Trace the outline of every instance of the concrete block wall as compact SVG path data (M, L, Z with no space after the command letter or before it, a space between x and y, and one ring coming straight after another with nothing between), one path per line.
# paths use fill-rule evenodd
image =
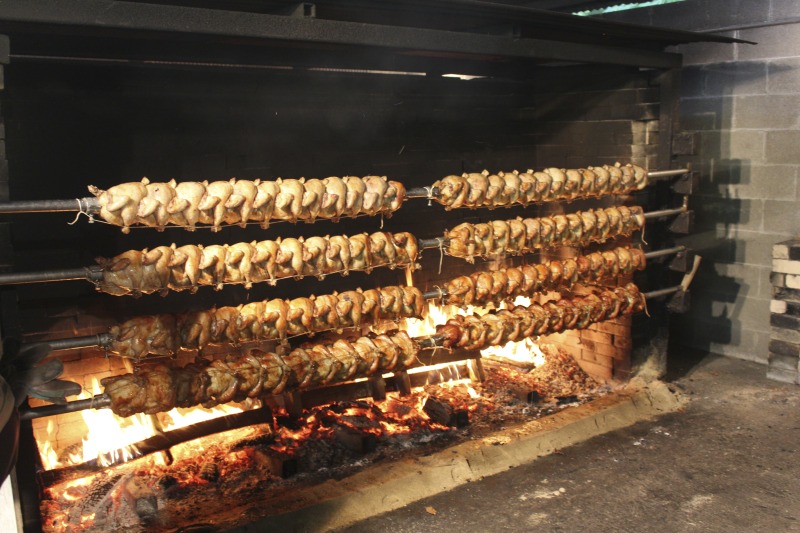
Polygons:
M709 31L759 43L755 45L702 43L678 47L676 51L683 54L685 67L682 74L681 129L695 141L693 154L680 157L676 164L691 161L701 173L702 189L690 202L697 215L697 232L684 240L701 254L705 261L694 282L692 310L687 315L674 317L672 341L739 358L767 363L769 355L772 245L798 235L800 228L798 177L800 166L800 2L789 0L768 0L756 2L741 0L689 0L680 3L626 12L607 17L622 21L697 31Z

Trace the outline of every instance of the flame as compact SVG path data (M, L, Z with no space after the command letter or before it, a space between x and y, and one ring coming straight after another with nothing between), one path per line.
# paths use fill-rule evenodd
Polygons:
M242 408L230 405L222 405L209 409L199 407L188 409L174 409L158 416L141 414L123 418L115 415L110 409L82 410L81 415L88 430L82 441L82 450L65 454L67 457L60 456L53 446L57 436L58 429L52 418L48 421L46 437L38 440L43 467L48 470L72 464L96 460L102 467L135 459L140 455L134 444L162 432L185 427L203 421L241 412ZM84 390L76 399L83 399L102 392L99 381L94 377L91 391Z

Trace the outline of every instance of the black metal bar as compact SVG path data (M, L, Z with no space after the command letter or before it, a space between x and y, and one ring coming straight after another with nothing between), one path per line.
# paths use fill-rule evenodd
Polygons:
M38 200L7 202L0 203L0 213L6 214L23 213L60 212L83 212L91 214L97 213L101 210L97 199L93 197L65 200Z
M385 49L423 51L449 54L456 53L485 58L512 57L536 60L546 60L625 65L640 67L667 68L680 66L680 55L629 46L613 46L527 38L510 35L488 35L468 32L300 17L291 17L258 13L104 0L73 0L68 10L57 0L40 0L34 3L22 2L0 3L0 22L79 27L87 30L156 32L165 35L189 35L231 37L263 40L358 46Z
M57 339L42 341L41 344L46 344L50 346L53 351L60 350L66 350L79 348L83 348L108 345L112 339L109 334L101 334L63 339Z
M76 280L83 280L98 281L102 280L102 270L98 267L82 267L80 268L44 271L0 274L0 285L11 285L32 283Z
M26 409L20 408L20 419L26 420L75 412L90 409L98 409L110 407L111 399L104 394L98 394L91 398L67 402L66 404L55 404Z

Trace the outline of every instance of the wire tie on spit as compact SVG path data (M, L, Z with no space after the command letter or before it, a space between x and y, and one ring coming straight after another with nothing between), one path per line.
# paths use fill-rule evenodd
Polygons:
M428 205L429 207L432 205L432 201L434 197L433 190L434 192L434 187L432 186L424 186L423 188L426 190L427 194Z
M89 223L94 223L94 219L93 215L89 211L88 205L84 205L82 199L76 197L76 201L78 205L78 211L75 217L72 222L68 223L68 225L72 225L76 224L79 218L82 214L87 216Z
M433 285L434 289L438 291L439 295L438 297L439 305L443 305L443 300L445 295L445 291L439 286L437 285Z

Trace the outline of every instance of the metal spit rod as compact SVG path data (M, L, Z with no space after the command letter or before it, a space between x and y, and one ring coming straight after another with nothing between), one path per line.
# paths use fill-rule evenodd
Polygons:
M90 214L95 214L100 212L99 200L95 197L86 197L64 200L29 200L0 203L0 213L5 214L59 212L82 212ZM438 190L434 187L416 187L407 189L406 194L407 198L435 198L438 194ZM648 172L648 179L655 180L682 175L692 171L688 168Z

